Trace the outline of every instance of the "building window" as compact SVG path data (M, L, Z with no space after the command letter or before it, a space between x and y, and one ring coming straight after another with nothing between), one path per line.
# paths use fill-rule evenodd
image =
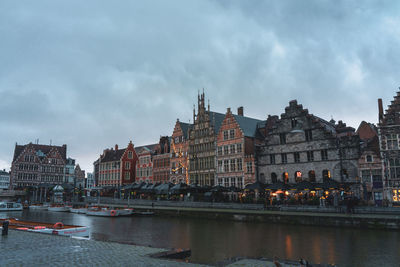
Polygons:
M237 148L236 146L237 150L237 153L241 153L242 151L242 144L241 143L237 144Z
M275 164L275 154L270 154L270 163L271 165Z
M247 162L247 173L252 173L253 171L253 167L252 162Z
M370 170L362 170L361 173L361 179L362 183L370 183L371 181L371 175Z
M280 144L286 144L286 134L285 133L282 133L278 136L280 136Z
M394 149L398 149L399 148L398 143L398 141L397 134L388 134L386 140L387 138L387 148L390 150Z
M229 152L229 150L228 146L224 146L224 153L226 156Z
M323 170L322 172L323 180L326 180L331 178L331 175L329 170Z
M242 171L242 159L240 158L238 159L237 160L238 171Z
M133 158L133 152L132 151L128 151L128 158L131 159Z
M328 150L326 149L322 150L321 151L321 160L328 160Z
M222 155L222 146L219 146L218 149L218 155Z
M125 169L130 169L130 162L125 162Z
M235 154L235 145L230 145L230 152L231 154Z
M230 139L234 139L235 137L235 131L236 130L232 129L230 131Z
M297 122L296 118L292 118L291 120L291 124L292 128L295 128L297 126Z
M305 131L305 135L306 141L311 141L313 139L312 134L312 130L310 129Z
M286 164L287 162L287 154L286 153L282 153L281 156L281 162L282 164Z
M371 163L369 162L373 162L373 158L372 155L367 155L366 158L366 162Z
M125 173L125 180L129 180L130 178L130 173L131 172L127 171Z
M218 160L218 170L219 172L223 172L223 169L222 160Z
M223 133L224 137L224 140L228 140L228 131L224 131Z
M307 151L307 159L309 162L314 161L314 155L313 151Z
M274 173L271 173L271 181L272 183L276 183L277 181L277 177L276 173L272 172Z
M224 172L229 172L229 160L224 160Z
M300 161L300 153L299 152L295 152L294 155L294 161L295 163L299 163Z
M400 178L400 159L398 158L393 159L393 158L389 160L389 162L390 178L393 179Z
M231 159L230 162L230 169L232 172L236 171L236 160L235 159Z
M310 170L308 174L309 176L309 182L316 182L316 179L315 172L316 171L312 170L311 171Z

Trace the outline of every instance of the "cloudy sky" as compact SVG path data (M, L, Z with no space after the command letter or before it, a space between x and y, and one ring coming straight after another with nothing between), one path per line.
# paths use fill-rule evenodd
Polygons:
M235 109L243 104L246 116L264 119L270 114L281 114L290 100L296 99L312 113L326 119L343 120L355 128L362 120L377 122L377 98L381 97L387 106L400 86L400 1L255 1L194 1L107 1L75 0L61 1L47 0L26 1L2 0L0 6L0 168L10 168L15 143L24 144L38 140L44 144L68 145L68 156L75 158L86 171L92 171L92 163L105 148L118 144L122 147L132 140L136 146L157 142L160 135L171 135L176 119L189 122L198 91L204 89L214 111L225 112L227 107Z

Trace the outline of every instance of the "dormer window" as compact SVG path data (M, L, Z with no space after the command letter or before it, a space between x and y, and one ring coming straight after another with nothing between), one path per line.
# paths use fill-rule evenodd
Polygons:
M373 162L373 158L372 155L367 155L366 158L366 162Z

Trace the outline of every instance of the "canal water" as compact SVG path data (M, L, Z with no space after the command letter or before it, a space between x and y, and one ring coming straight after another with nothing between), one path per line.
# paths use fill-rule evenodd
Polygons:
M157 216L147 217L95 217L64 212L34 211L25 210L21 212L0 213L0 217L15 217L21 219L54 223L60 221L66 224L80 225L91 227L91 238L97 240L127 242L139 245L167 248L188 248L192 250L191 262L214 264L230 258L240 257L269 258L276 256L281 259L296 260L304 258L314 263L329 263L341 266L400 266L400 231L358 229L325 227L284 225L260 223L239 222Z

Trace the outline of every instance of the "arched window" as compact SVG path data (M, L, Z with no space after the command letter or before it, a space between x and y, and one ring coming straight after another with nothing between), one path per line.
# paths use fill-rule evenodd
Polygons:
M282 179L285 184L289 183L289 174L286 172L285 171L282 175Z
M326 179L330 179L331 178L331 174L329 170L323 170L322 173L323 178L324 182Z
M309 182L316 182L316 179L315 172L316 171L312 170L311 171L310 170L308 174L309 178Z
M302 173L300 171L296 171L295 174L295 182L298 183L302 181Z
M276 183L277 181L277 177L276 173L272 172L274 173L271 173L271 181L272 183Z

